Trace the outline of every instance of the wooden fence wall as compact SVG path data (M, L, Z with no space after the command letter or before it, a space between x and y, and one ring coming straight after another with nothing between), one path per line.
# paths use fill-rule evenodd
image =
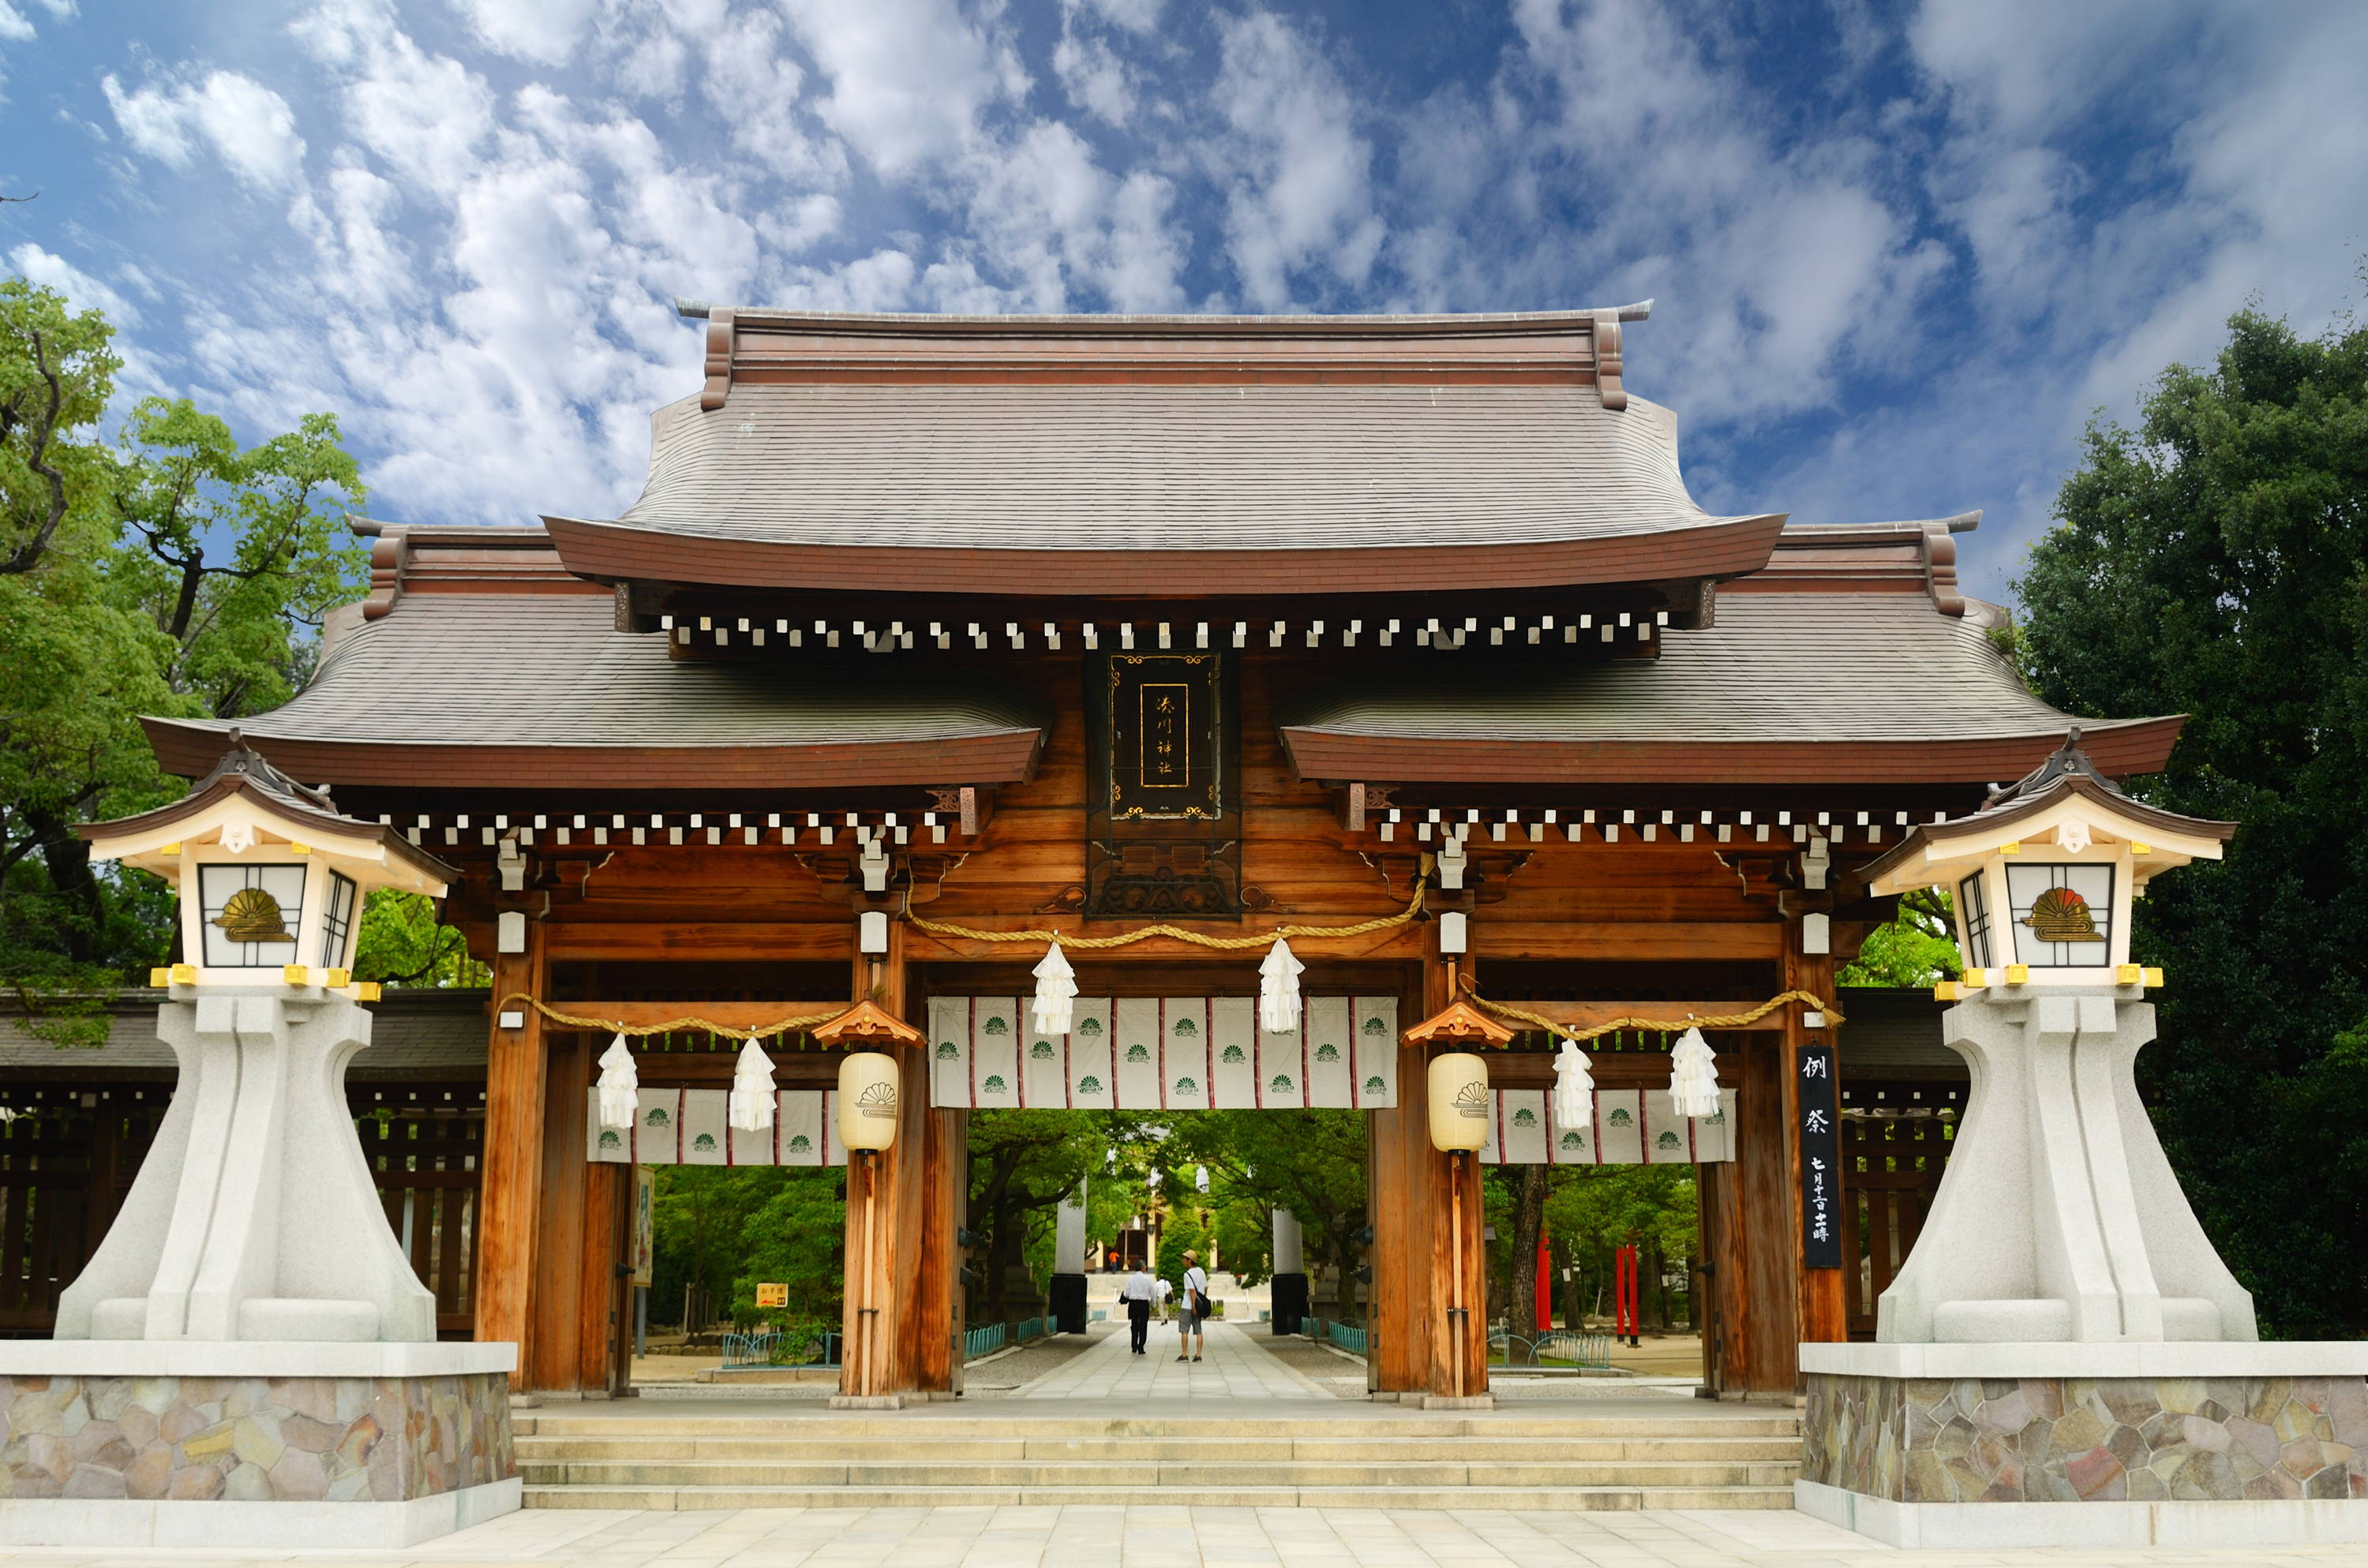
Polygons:
M1962 1081L1871 1082L1845 1077L1842 1085L1842 1153L1846 1199L1856 1211L1862 1251L1855 1278L1846 1281L1849 1333L1852 1340L1873 1340L1876 1328L1876 1304L1915 1244L1945 1167L1956 1125L1963 1113L1967 1085Z
M9 1083L0 1099L19 1116L0 1125L0 1337L44 1337L53 1329L59 1293L77 1276L112 1222L144 1158L171 1096L172 1085L116 1083L96 1089L81 1085ZM419 1278L437 1296L439 1336L464 1340L473 1334L475 1213L484 1116L483 1084L349 1084L349 1104L392 1229L404 1244Z

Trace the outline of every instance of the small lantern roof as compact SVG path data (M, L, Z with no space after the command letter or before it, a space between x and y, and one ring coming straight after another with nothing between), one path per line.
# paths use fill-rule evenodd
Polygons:
M2062 745L2024 778L1990 795L1980 811L1964 817L1916 827L1901 844L1865 869L1871 893L1897 893L1950 881L1974 862L2025 841L2067 842L2064 830L2101 844L2119 840L2133 846L2132 870L2136 883L2196 859L2218 859L2238 824L2183 816L2132 799L2098 769L2080 745L2081 732L2075 726Z
M186 796L166 805L135 815L78 827L96 858L112 859L169 878L177 873L183 846L221 843L224 828L242 824L259 837L302 845L333 859L372 869L370 883L441 897L460 873L390 827L341 814L325 790L309 789L277 770L233 729L222 759Z

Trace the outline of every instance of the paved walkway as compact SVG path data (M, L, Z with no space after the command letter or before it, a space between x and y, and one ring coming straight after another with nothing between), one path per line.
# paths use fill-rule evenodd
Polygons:
M1328 1407L1339 1403L1332 1392L1257 1346L1247 1329L1219 1321L1208 1324L1201 1360L1189 1363L1177 1360L1182 1339L1175 1325L1153 1323L1145 1353L1137 1357L1129 1351L1130 1336L1123 1326L1064 1365L1003 1397L1027 1400L1114 1399L1132 1401L1227 1401L1271 1404L1275 1401L1319 1401Z
M860 1510L752 1510L713 1513L528 1511L404 1551L228 1552L200 1549L0 1551L0 1563L81 1568L320 1564L460 1568L463 1565L548 1564L557 1568L2328 1568L2363 1561L2360 1546L1951 1552L1896 1551L1792 1512L1539 1514L1247 1508L985 1506Z

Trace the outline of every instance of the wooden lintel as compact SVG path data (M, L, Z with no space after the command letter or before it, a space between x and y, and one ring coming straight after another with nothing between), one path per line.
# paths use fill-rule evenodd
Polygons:
M1547 959L1604 960L1779 960L1784 951L1784 926L1775 921L1691 922L1508 922L1474 915L1469 926L1472 954L1480 959Z
M730 961L767 960L845 960L854 952L855 922L843 918L830 921L757 923L552 923L549 932L549 952L553 960L654 960Z

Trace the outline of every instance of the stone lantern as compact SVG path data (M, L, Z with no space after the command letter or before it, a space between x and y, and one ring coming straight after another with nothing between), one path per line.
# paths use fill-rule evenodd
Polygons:
M2040 767L1966 817L1922 826L1865 870L1877 895L1937 885L1953 892L1965 978L1941 987L1942 1040L1967 1061L1972 1088L1937 1192L1909 1256L1878 1302L1876 1343L1803 1344L1804 1461L1795 1505L1819 1517L1899 1545L1930 1547L2368 1540L2368 1512L2348 1459L2368 1437L2368 1345L2260 1340L2251 1297L2226 1268L2192 1210L2135 1090L2134 1061L2156 1032L2149 991L2165 976L2130 961L2130 908L2154 876L2198 859L2218 859L2236 824L2182 817L2128 798L2082 754L2077 731Z
M413 1270L387 1220L344 1092L347 1066L370 1042L376 989L350 982L362 902L381 886L439 896L457 874L392 829L340 814L325 794L291 782L233 733L222 762L184 798L156 811L82 829L96 856L169 878L178 892L183 960L163 971L158 1030L179 1063L174 1097L107 1236L59 1299L53 1339L0 1345L0 1405L42 1408L61 1439L37 1491L20 1474L0 1526L0 1543L140 1549L162 1544L258 1547L320 1539L355 1547L398 1548L516 1509L522 1497L508 1419L514 1343L438 1343L437 1301Z
M155 975L168 989L158 1031L179 1057L180 1077L171 1107L116 1222L81 1276L62 1294L55 1332L60 1339L254 1341L433 1341L435 1300L416 1278L387 1224L345 1101L345 1068L370 1039L370 1016L355 1004L378 989L351 983L350 968L364 899L381 886L440 896L455 873L390 828L341 815L324 795L287 779L234 734L222 763L184 799L146 813L84 828L94 855L168 878L178 891L183 960Z

